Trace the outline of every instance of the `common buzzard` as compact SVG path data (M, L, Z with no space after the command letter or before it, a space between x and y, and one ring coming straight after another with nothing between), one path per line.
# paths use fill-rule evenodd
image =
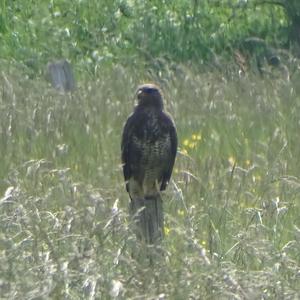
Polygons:
M126 189L130 196L132 206L140 207L146 203L151 200L157 201L160 197L160 192L166 189L172 173L177 150L177 135L175 126L171 116L164 112L163 98L160 89L153 84L143 84L138 88L137 93L138 103L133 112L127 120L123 132L121 148L122 154L123 171L126 184Z

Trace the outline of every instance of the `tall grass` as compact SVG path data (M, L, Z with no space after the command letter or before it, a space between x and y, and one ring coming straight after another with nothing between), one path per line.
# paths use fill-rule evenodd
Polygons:
M300 167L298 138L300 109L299 89L296 84L300 74L295 74L290 83L281 78L233 77L229 79L218 73L199 73L193 67L180 66L174 71L166 68L162 76L164 82L140 69L116 65L114 69L101 69L92 80L88 78L80 80L76 93L70 95L60 95L41 80L24 79L19 65L10 64L1 74L0 99L1 140L0 199L0 291L2 299L276 299L297 299L300 295L300 262L299 258L300 236L299 171ZM162 245L163 254L152 267L146 259L137 260L133 254L141 247L130 229L130 221L127 215L128 197L125 191L120 166L120 136L123 125L134 104L134 94L137 84L150 80L159 83L163 88L167 110L174 116L179 136L179 151L173 175L173 180L164 196L164 208L166 215L166 237Z

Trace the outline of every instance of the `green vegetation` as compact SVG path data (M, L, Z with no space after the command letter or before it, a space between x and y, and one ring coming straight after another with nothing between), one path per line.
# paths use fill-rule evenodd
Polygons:
M65 57L79 66L92 72L97 65L112 64L119 62L131 64L142 58L147 59L157 57L179 62L194 60L208 62L215 54L232 57L232 49L242 47L244 39L253 36L261 38L276 47L282 47L288 43L289 35L289 21L292 17L291 13L298 10L288 6L286 11L281 5L259 5L254 1L231 1L197 1L178 0L172 1L135 1L125 0L113 1L109 0L73 1L71 6L66 0L52 1L40 1L38 5L22 1L9 1L3 0L0 15L0 37L3 42L0 45L1 56L21 61L27 65L33 74L37 74L49 59Z
M289 11L282 5L250 1L238 1L230 6L227 1L75 1L71 6L65 1L16 1L1 1L0 8L1 67L0 78L0 152L1 156L0 179L0 299L296 299L300 297L300 193L300 151L298 133L300 129L300 100L298 59L292 55L292 47L281 52L284 69L263 65L265 77L261 77L252 69L256 54L246 62L247 68L239 72L241 65L234 62L233 53L237 48L243 55L245 48L244 39L255 36L265 42L266 47L286 47L293 39L283 33L293 27ZM179 136L179 151L172 180L164 196L166 235L161 247L162 255L150 266L147 259L135 259L135 252L142 247L132 234L128 211L128 196L124 187L120 163L120 143L122 127L134 104L134 90L143 81L154 81L163 88L167 110L174 116ZM78 82L76 91L71 94L62 94L52 89L41 75L47 60L61 57L69 59L74 67ZM275 1L292 5L297 15L297 1Z

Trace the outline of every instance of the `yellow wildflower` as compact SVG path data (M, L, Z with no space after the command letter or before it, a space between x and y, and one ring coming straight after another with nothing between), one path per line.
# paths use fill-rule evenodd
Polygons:
M196 147L197 143L195 142L190 142L188 145L188 146L190 149L194 149Z
M246 160L245 163L246 166L249 167L251 163L251 161L250 160Z
M184 147L185 146L188 146L189 144L189 140L187 139L186 138L183 142Z
M180 216L184 216L184 210L182 210L178 209L177 212L178 215Z
M166 236L168 236L170 232L170 228L166 226L164 228L164 232Z
M236 159L232 156L231 155L228 159L228 161L232 166L236 164Z
M196 141L200 141L202 138L201 134L193 134L192 136L192 140Z

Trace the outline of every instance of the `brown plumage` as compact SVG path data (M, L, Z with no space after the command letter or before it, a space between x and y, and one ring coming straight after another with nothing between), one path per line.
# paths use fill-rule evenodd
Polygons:
M162 95L160 89L156 86L152 84L144 84L138 88L137 93L138 103L132 114L127 120L123 132L121 149L122 153L123 172L126 183L126 187L131 199L131 209L134 214L139 208L148 206L150 201L154 201L157 209L161 204L156 202L161 201L160 194L167 186L171 176L175 160L177 149L177 136L175 126L171 117L164 111ZM158 220L159 225L150 225L163 227L162 220ZM152 243L153 238L147 236L145 239ZM143 231L141 234L146 235ZM158 228L162 231L164 229ZM144 226L150 226L149 224Z
M177 138L175 126L170 116L163 111L163 102L160 90L154 84L144 84L138 88L137 95L139 101L133 113L128 119L124 128L121 147L122 151L122 155L123 171L127 190L131 197L150 197L154 195L159 191L164 191L170 179L175 159L177 148Z

